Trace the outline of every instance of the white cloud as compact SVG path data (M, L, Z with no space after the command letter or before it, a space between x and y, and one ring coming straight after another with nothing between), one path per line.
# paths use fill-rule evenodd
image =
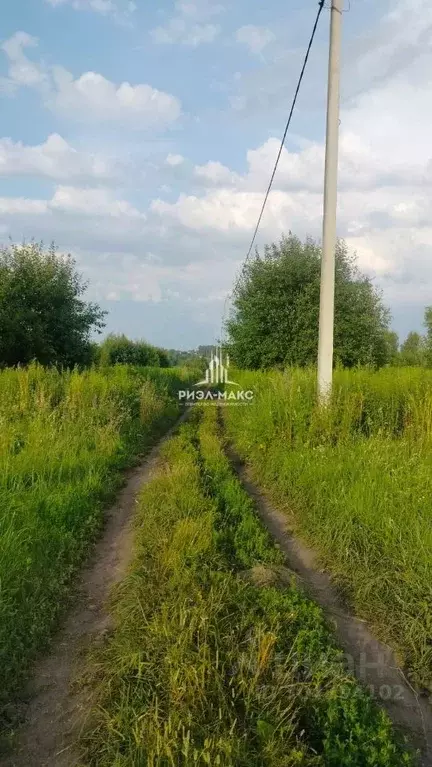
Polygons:
M58 186L49 204L49 209L77 215L110 217L119 218L146 218L145 214L140 212L132 205L128 201L116 199L113 192L104 188L94 188L92 189L67 186Z
M46 0L47 3L55 7L63 5L70 5L76 10L91 10L99 12L103 14L112 12L114 10L115 6L112 0Z
M4 215L37 214L59 213L77 216L118 218L127 219L140 219L145 222L146 215L138 210L126 200L117 200L113 191L103 187L95 188L82 188L63 185L58 185L55 190L51 200L44 200L20 198L0 198L0 212Z
M27 146L20 142L15 142L9 138L0 139L0 176L34 176L56 180L77 180L86 181L95 180L100 181L116 178L120 171L119 164L113 160L97 153L82 152L75 149L70 145L58 134L51 134L44 143L33 146Z
M178 154L171 154L171 153L167 155L165 162L168 165L172 167L176 167L183 164L184 162L184 158L182 155Z
M237 42L246 45L253 54L261 54L266 46L275 39L274 33L266 27L261 27L253 25L245 25L238 29L236 33L236 38Z
M342 110L339 173L338 233L346 238L350 248L357 250L361 268L375 275L392 301L429 301L432 272L432 155L429 126L432 120L432 103L428 97L428 76L432 63L432 50L426 47L421 57L424 66L426 57L429 64L417 78L417 56L392 76L382 60L381 66L386 76ZM187 231L218 234L228 244L243 243L246 248L258 217L264 194L279 147L279 139L272 138L247 153L248 169L243 177L215 161L196 167L193 174L216 188L201 194L182 194L174 204L155 200L151 211ZM302 141L296 151L284 149L258 236L260 246L290 229L301 235L321 236L324 163L324 141ZM432 30L432 8L425 27ZM420 35L423 46L428 38ZM386 48L380 56L390 55ZM405 4L399 3L398 13Z
M45 82L46 74L41 66L32 62L25 54L25 49L37 47L38 39L23 31L19 31L3 43L1 47L8 59L9 64L8 77L4 84L8 83L11 90L17 87L24 86L33 87L40 86Z
M424 82L428 79L427 64L431 50L432 9L429 0L398 0L393 3L388 3L379 22L368 28L368 32L354 41L351 54L347 59L348 69L346 83L346 91L349 97L353 98L367 91L382 90L386 84L416 73L416 81Z
M118 3L113 0L45 0L48 4L54 7L69 5L75 10L86 10L96 12L105 15L113 16L119 20L129 16L136 10L136 4L130 0L120 0Z
M225 9L223 5L214 0L177 0L175 3L176 10L183 15L195 19L205 19L222 13Z
M179 0L175 5L176 12L165 25L157 27L149 32L155 44L180 44L192 47L196 47L204 43L212 43L218 36L221 30L219 25L208 22L208 19L222 11L224 7L209 0Z
M220 33L220 26L213 24L190 24L185 20L181 18L173 18L163 27L158 27L152 30L151 34L153 41L157 44L182 44L187 46L196 47L201 44L213 42Z
M114 293L116 301L126 298L133 301L159 303L163 299L163 283L171 277L171 271L166 268L161 268L141 261L135 256L127 253L122 259L120 276L118 273L119 259L112 259L111 268L106 269L107 265L105 262L105 269L104 280L100 287L101 295L110 298ZM95 269L93 278L96 286L100 280Z
M341 235L355 237L377 228L408 224L424 227L432 210L432 206L424 201L423 184L432 185L432 173L427 177L422 167L403 163L396 158L392 167L376 153L373 147L353 133L342 133L340 142L339 225ZM194 177L206 186L215 188L203 194L182 194L174 204L158 200L153 201L152 210L164 219L171 218L183 226L194 230L209 229L231 233L233 237L242 231L253 232L280 144L280 139L272 138L257 148L247 152L248 171L242 176L216 161L194 167ZM290 229L305 235L309 233L319 237L321 232L324 167L324 145L318 142L306 142L305 147L295 152L283 149L277 172L261 225L261 239L273 238Z
M145 84L133 85L126 81L118 85L98 73L86 72L75 80L71 73L61 67L52 67L48 69L39 64L33 64L25 55L23 48L36 45L37 40L22 32L18 32L3 44L2 48L9 61L9 89L24 86L39 88L47 107L72 119L83 121L106 121L122 124L135 129L145 129L172 123L180 116L181 106L176 97Z
M92 295L98 300L103 298L116 301L127 299L140 302L163 303L165 307L165 314L169 310L168 301L175 300L194 307L204 304L207 312L212 311L217 318L226 293L224 286L226 278L231 279L234 275L234 263L223 260L213 260L207 263L192 261L179 265L155 263L148 256L139 256L129 252L121 252L114 254L107 251L95 258L89 252L75 251L79 266L83 266L86 278L90 279ZM196 309L188 305L188 315L196 316ZM209 318L208 314L204 318L204 322L208 322Z
M118 300L127 299L135 301L159 303L167 296L171 296L174 291L169 287L177 277L183 282L187 276L188 270L187 266L180 267L160 263L149 254L135 254L127 251L114 254L108 251L93 259L89 258L89 254L80 254L79 259L84 265L87 278L91 280L92 291L96 292L98 299Z
M432 218L432 174L422 176L422 168L396 161L393 169L377 161L373 152L354 134L342 135L340 173L338 223L340 235L349 238L353 244L357 239L363 254L367 249L365 238L378 232L408 229L418 232L427 229ZM279 144L278 140L271 139L263 145L247 153L248 171L243 177L215 161L195 168L194 174L216 188L201 195L183 194L172 204L158 199L152 202L151 210L164 220L171 219L187 229L198 231L210 230L227 233L236 239L242 233L252 233L259 215L265 191ZM284 150L262 221L259 238L260 243L276 238L289 228L303 236L310 234L317 237L321 235L324 162L324 147L319 144L313 144L296 153ZM382 270L389 259L377 257L377 271ZM370 268L370 257L366 266Z
M151 210L164 217L170 217L184 226L197 231L209 229L218 230L222 232L245 233L245 245L247 240L247 234L252 232L261 208L263 197L262 193L233 190L225 188L207 192L203 197L192 195L181 195L175 204L159 200L152 201ZM262 229L268 236L270 232L283 232L301 222L301 226L318 223L320 214L320 201L311 199L307 194L301 192L294 196L277 190L270 192Z
M136 128L146 128L163 123L175 122L180 113L180 102L174 97L145 84L133 85L125 81L118 86L98 73L88 72L74 80L71 74L62 68L57 68L53 71L55 87L51 103L54 110L82 120L105 120L124 123Z
M241 183L241 177L237 174L233 172L228 168L217 161L211 161L201 166L195 166L194 171L195 177L208 184L221 186L228 185L228 186Z
M297 188L317 190L322 187L322 180L324 151L321 144L312 144L301 152L290 152L284 148L279 161L275 183L276 188L289 189L293 190ZM247 181L252 188L264 191L268 184L271 171L274 166L280 146L280 139L273 137L267 140L262 146L247 152L247 158L249 169Z
M0 214L8 216L11 215L25 215L29 214L42 215L48 212L48 206L46 201L40 200L35 200L23 198L4 198L0 198Z
M341 132L339 158L339 187L342 191L346 189L372 189L381 185L392 186L403 184L415 185L424 183L428 177L432 178L431 168L427 168L424 164L415 164L410 157L409 162L396 155L390 160L376 145L375 141L368 140L367 132L360 134L344 128ZM323 142L306 142L306 147L298 151L290 151L283 149L278 165L275 183L280 188L289 190L306 189L313 191L321 191L323 187L324 165L325 152ZM262 146L247 152L249 171L247 183L254 188L264 189L268 181L280 147L280 140L274 137L267 140ZM349 119L343 121L344 126L351 126L355 122Z

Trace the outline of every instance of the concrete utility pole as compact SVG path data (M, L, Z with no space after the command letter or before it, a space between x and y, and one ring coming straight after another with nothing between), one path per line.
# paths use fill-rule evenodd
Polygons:
M339 123L340 82L341 39L343 0L332 0L330 30L330 41L327 116L324 198L323 240L322 251L318 356L318 393L320 401L325 404L330 398L332 386L334 315L335 256L336 236L337 188L338 165Z

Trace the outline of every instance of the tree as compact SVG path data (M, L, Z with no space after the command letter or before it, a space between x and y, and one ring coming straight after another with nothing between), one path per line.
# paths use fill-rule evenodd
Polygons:
M159 366L162 368L167 368L171 366L169 357L168 352L167 350L157 347L156 346L157 355L158 353L159 362Z
M400 364L403 366L420 366L424 364L425 348L424 340L418 332L413 331L410 332L405 340L402 344L400 350Z
M281 365L304 365L315 363L317 358L320 286L321 248L311 239L302 242L290 233L279 242L265 247L264 254L246 265L234 297L234 311L227 323L232 357L239 366L253 368L264 368ZM345 242L339 241L336 248L334 357L336 362L348 367L360 364L384 365L388 358L388 344L386 338L390 316L372 282L358 270L355 256L349 254Z
M424 359L425 363L428 367L432 367L432 306L425 307L424 320L424 325L426 329L426 335L423 346L424 350Z
M71 366L78 364L88 364L92 357L91 336L92 331L99 332L104 325L103 319L106 313L96 304L84 301L82 297L88 286L77 271L74 259L69 255L65 256L58 254L54 245L45 250L42 244L33 243L20 245L12 245L0 249L0 364L8 365L25 364L35 359L43 364Z
M386 330L384 334L385 341L386 345L386 349L387 363L391 366L397 366L400 362L399 345L399 341L398 334L394 331Z
M109 334L100 347L99 361L101 365L127 364L137 366L169 367L169 360L166 352L151 345L144 341L134 341L123 335Z

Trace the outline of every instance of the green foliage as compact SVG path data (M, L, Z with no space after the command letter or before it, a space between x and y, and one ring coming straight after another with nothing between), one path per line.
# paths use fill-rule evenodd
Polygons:
M201 410L203 420L197 435L196 414L164 448L163 463L151 482L143 488L137 519L134 560L129 577L119 586L114 599L115 630L105 648L95 651L90 673L96 676L98 694L89 730L85 735L83 761L91 767L114 765L220 765L224 767L342 767L399 767L413 762L395 741L390 721L344 670L341 654L334 645L320 609L293 586L260 588L235 574L240 563L274 563L280 557L256 517L252 522L250 502L229 468L219 437L214 408ZM237 534L245 518L249 519L249 542ZM225 519L231 531L229 548L220 533Z
M260 563L275 564L283 562L283 557L274 546L269 534L262 525L257 517L252 499L245 493L232 471L229 461L221 449L220 437L210 419L214 412L208 410L199 431L199 436L204 469L209 491L215 499L214 525L219 549L224 552L229 564L239 570L251 567Z
M399 340L398 335L395 331L387 330L384 332L384 336L386 347L386 351L385 355L386 359L388 365L393 366L397 366L400 362L399 347Z
M418 332L410 332L405 340L402 344L400 350L399 361L400 365L408 367L409 366L422 366L425 361L425 345L424 340Z
M67 598L72 576L103 521L103 506L118 484L120 470L133 461L177 414L178 406L168 391L184 386L175 370L140 372L124 367L108 368L103 373L93 369L80 374L76 371L59 373L55 368L44 369L36 364L24 369L8 369L0 372L0 720L4 706L19 687L32 659L45 645Z
M76 270L74 260L69 256L60 256L53 245L45 251L42 244L32 242L21 246L13 245L0 249L0 365L10 366L27 363L34 360L46 365L50 364L63 366L86 365L91 363L92 352L90 338L92 331L99 331L104 325L103 319L105 314L97 304L84 301L82 297L87 287Z
M428 367L432 367L432 306L428 306L425 310L424 317L424 325L426 329L426 336L424 340L424 356L425 362Z
M151 345L143 341L134 341L123 335L110 334L101 344L98 357L100 365L104 366L109 365L123 364L142 367L169 367L170 363L167 352Z
M159 360L159 366L162 368L166 368L170 367L171 363L170 362L168 351L164 349L156 347L157 352Z
M246 389L255 390L254 402L245 408L225 408L229 432L242 456L250 461L257 480L268 488L275 500L292 513L291 525L320 552L322 562L334 575L360 616L371 621L385 641L397 649L413 679L432 691L432 488L432 372L419 368L371 370L336 371L331 405L324 410L316 404L316 377L314 371L288 370L284 373L236 373L236 380Z
M213 347L198 347L198 350L182 351L174 350L172 349L168 351L168 356L171 364L174 365L187 367L196 370L204 370L208 362ZM207 353L208 348L210 351Z
M393 351L390 357L390 364L398 365L408 367L432 367L432 306L425 307L424 318L424 326L426 330L426 334L422 336L417 332L410 332L400 347L399 353L395 353L394 347L390 338L388 340L391 347L393 345Z
M304 243L291 234L278 243L265 247L264 255L246 264L242 278L234 298L234 315L227 323L233 359L239 367L256 369L290 364L302 366L315 363L317 357L321 250L315 242L309 239ZM383 305L381 297L368 278L358 271L354 256L350 256L343 241L339 241L336 250L335 301L335 360L347 367L363 364L381 366L389 360L386 334L390 315Z

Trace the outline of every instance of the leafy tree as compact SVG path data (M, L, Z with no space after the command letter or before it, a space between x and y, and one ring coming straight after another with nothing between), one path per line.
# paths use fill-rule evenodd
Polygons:
M385 341L386 345L386 350L387 362L390 366L394 366L398 365L400 361L399 348L399 341L398 334L394 331L386 330L384 334Z
M403 366L420 366L424 364L425 358L425 345L424 340L418 332L414 331L410 332L405 340L402 344L400 350L400 364Z
M0 364L7 365L25 364L33 360L46 364L70 366L77 364L87 364L92 360L91 334L94 330L99 332L104 325L103 319L106 313L96 304L82 300L87 286L77 271L72 257L58 254L54 245L45 250L42 244L33 243L0 248Z
M167 368L171 366L169 356L167 350L157 347L156 346L157 355L158 353L159 362L159 366L162 368Z
M321 247L311 239L302 242L290 233L279 242L265 247L263 255L246 264L234 298L234 312L227 325L233 359L240 367L263 368L280 365L304 365L315 363L317 357L320 287ZM334 351L335 361L345 366L361 364L383 365L387 362L389 354L387 334L390 316L379 294L369 278L360 273L356 265L356 257L349 254L344 241L339 241L336 250L335 289L335 318Z
M134 341L123 335L110 334L101 344L99 359L101 365L127 364L138 366L169 367L169 361L167 353L163 350L157 348L143 341Z
M426 336L424 340L424 356L425 362L428 367L432 367L432 306L425 307L424 320L424 325L426 329Z

